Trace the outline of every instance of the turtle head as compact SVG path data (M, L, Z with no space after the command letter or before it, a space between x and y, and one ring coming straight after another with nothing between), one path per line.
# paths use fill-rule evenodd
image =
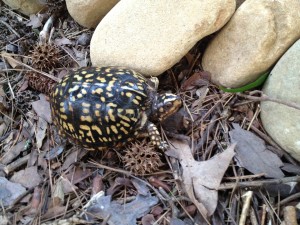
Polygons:
M156 100L153 105L152 118L157 121L162 121L177 111L178 111L182 104L181 98L177 95L168 93L164 93L164 94L158 94Z

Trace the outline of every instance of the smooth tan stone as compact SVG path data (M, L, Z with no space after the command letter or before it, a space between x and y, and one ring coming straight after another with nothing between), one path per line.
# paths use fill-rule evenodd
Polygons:
M296 159L300 162L300 110L286 106L281 104L268 101L263 101L261 104L261 118L264 128L273 139L285 150L291 154ZM263 92L267 95L273 98L278 99L287 103L296 103L299 107L300 105L300 41L299 39L283 56L278 62L271 72L271 74L268 79L263 88Z
M195 45L197 41L221 28L229 19L235 9L235 0L165 0L161 1L137 0L121 1L106 15L96 28L91 41L91 59L94 66L125 66L140 72L145 75L157 76L174 65Z
M36 14L37 13L47 6L44 5L46 4L42 4L41 1L37 0L3 0L3 2L9 6L14 10L16 10L26 15Z
M73 19L81 25L88 28L95 28L102 19L119 1L120 0L66 0L66 3L69 14L71 15Z
M231 19L210 44L207 48L203 56L202 65L204 69L212 73L212 79L214 83L227 87L232 88L240 87L256 80L263 72L267 71L300 36L300 0L246 0L237 10Z

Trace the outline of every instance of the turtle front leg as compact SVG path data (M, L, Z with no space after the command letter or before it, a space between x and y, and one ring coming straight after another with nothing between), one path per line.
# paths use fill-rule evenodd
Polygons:
M150 139L151 144L158 147L160 149L165 150L168 146L168 144L164 141L162 141L160 134L157 127L152 123L150 122L148 122L146 127L147 129L148 135Z

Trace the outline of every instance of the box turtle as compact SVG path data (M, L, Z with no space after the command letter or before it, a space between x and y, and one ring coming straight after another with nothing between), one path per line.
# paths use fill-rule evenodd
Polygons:
M55 87L51 95L50 100L53 119L54 123L58 126L60 132L76 143L87 149L102 149L120 146L130 140L139 136L149 135L151 143L160 148L165 148L166 144L161 139L158 129L152 122L157 122L161 121L178 110L181 106L182 102L179 96L167 93L163 94L157 94L158 78L153 78L147 79L140 74L132 70L119 67L87 67L72 71L59 82Z

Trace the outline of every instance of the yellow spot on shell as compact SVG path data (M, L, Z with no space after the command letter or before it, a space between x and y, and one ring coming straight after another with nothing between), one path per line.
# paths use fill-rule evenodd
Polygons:
M77 74L73 77L76 79L78 80L76 81L80 81L84 78L83 77Z
M96 79L102 83L105 83L106 81L106 79L102 77L97 77Z
M131 96L132 98L132 93L128 92L126 92L126 96L130 98Z
M96 108L99 109L100 109L101 105L96 103Z
M112 131L116 134L118 134L118 130L117 130L116 126L112 125L110 127Z
M125 110L126 114L134 114L135 113L133 109L127 109Z
M90 127L86 125L80 125L80 129L86 130L90 130ZM83 131L79 130L80 134L82 132L84 135Z
M128 134L128 131L123 127L121 127L120 130L123 131L124 134Z
M130 118L126 116L122 115L118 115L121 119L126 121L129 122L130 122Z
M85 77L85 78L89 78L94 76L94 74L87 74Z
M75 131L74 126L70 123L68 123L69 130L73 133Z
M76 91L81 87L79 85L75 85L75 86L69 89L68 92L69 93Z
M133 98L132 102L137 105L139 105L140 104L138 100L134 99Z
M99 110L95 110L95 115L98 117L100 117L100 111Z
M60 115L60 118L64 120L67 120L67 116L65 114L61 114L63 115Z
M91 105L92 104L88 103L83 102L82 105L84 107L90 107Z
M98 93L96 94L100 94L103 93L103 89L102 88L98 88L94 90L93 89L92 94Z
M113 97L113 94L109 92L106 93L108 97Z
M113 114L113 110L111 109L109 109L108 112L109 119L114 122L116 121L115 118L115 116Z
M65 113L65 108L60 108L60 112L63 113Z
M95 130L100 136L102 135L102 131L101 130L98 126L94 125L93 124L91 128L93 129L91 130Z
M109 136L110 134L110 128L108 127L106 127L106 132Z
M83 110L83 113L89 113L89 109L85 108L83 108L82 112Z
M82 73L83 75L88 73L86 72L88 71L81 71L81 75Z
M126 123L125 121L121 120L120 123L126 127L130 127L130 124ZM130 120L129 119L129 121L130 121Z
M85 95L86 93L87 95L87 91L84 89L82 89L81 93Z
M83 96L80 92L78 95L77 93L77 98L79 98L79 99L83 97Z
M100 100L103 102L105 102L105 97L100 97Z
M117 107L117 104L111 102L107 104L108 107L115 108Z
M92 117L90 116L81 116L80 119L82 121L86 121L90 123L92 122Z

